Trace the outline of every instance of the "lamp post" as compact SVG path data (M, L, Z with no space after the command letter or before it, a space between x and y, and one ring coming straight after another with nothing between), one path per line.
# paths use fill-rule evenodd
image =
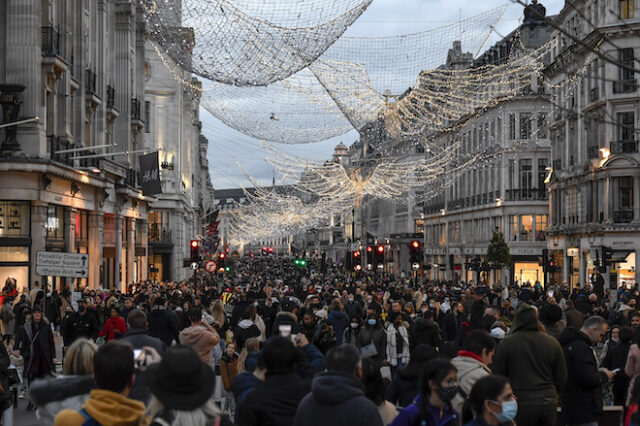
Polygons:
M23 96L21 93L25 90L25 85L15 84L0 84L0 101L3 111L3 123L7 123L16 122L19 114L20 106L23 101ZM17 125L5 127L5 139L0 147L0 156L5 157L9 157L21 154L23 155L20 145L17 139L17 133L18 129Z

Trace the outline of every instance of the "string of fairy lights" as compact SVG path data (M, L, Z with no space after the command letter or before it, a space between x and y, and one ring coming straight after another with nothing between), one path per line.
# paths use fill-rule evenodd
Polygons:
M529 140L502 145L493 142L466 144L465 131L473 120L534 85L569 94L589 69L596 55L592 55L561 83L551 84L544 77L545 60L557 46L554 40L529 49L516 31L511 38L506 55L493 63L475 64L474 60L507 7L501 7L430 31L389 37L346 37L341 34L371 5L372 0L187 0L139 0L144 7L148 33L156 54L175 79L201 98L201 105L228 126L260 140L280 181L292 183L275 188L263 187L243 169L254 189L244 191L248 203L234 205L230 226L231 239L239 244L287 237L311 229L329 226L333 218L378 199L401 203L433 200L471 171L499 168ZM337 161L316 162L289 155L269 143L310 143L341 135L356 129L364 146L362 158L348 163ZM207 79L202 84L191 73Z

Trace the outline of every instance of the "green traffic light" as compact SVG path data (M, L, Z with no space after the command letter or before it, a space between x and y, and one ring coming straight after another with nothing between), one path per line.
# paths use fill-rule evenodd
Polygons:
M229 272L230 271L230 267L228 266L226 266L225 269L226 272Z
M302 266L306 266L306 262L307 264L306 260L302 259L304 260L300 260L300 265Z

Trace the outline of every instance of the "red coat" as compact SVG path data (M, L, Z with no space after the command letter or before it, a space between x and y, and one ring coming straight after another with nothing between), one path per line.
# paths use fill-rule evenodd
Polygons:
M126 326L125 322L123 318L119 316L115 317L117 318L110 317L106 320L102 331L99 336L106 336L106 341L110 341L116 338L116 330L120 331L120 336L126 332Z

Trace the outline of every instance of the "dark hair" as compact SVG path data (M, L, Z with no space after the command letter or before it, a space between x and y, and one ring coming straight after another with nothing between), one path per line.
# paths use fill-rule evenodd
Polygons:
M138 309L133 309L127 316L127 321L129 328L136 329L144 329L147 323L146 314L142 310Z
M504 390L505 387L508 382L508 379L504 377L495 375L490 375L481 378L475 382L469 394L468 398L465 402L462 409L462 424L465 424L473 420L474 416L482 416L483 407L486 400L491 400L496 401L499 396Z
M566 310L565 314L567 325L567 327L572 327L577 329L581 328L584 322L584 315L580 312L574 309Z
M331 348L327 353L325 363L327 371L333 371L340 372L352 375L355 371L357 366L361 359L361 355L358 349L354 346L350 344L343 344L339 346Z
M362 381L364 385L366 397L373 402L376 406L380 406L385 401L385 384L380 372L380 368L376 362L369 358L367 358L362 360Z
M620 342L625 343L630 343L633 338L633 331L630 327L626 326L625 326L620 329L619 336Z
M398 376L405 380L411 380L417 385L419 381L422 371L426 363L436 358L438 354L435 348L428 344L419 344L414 347L410 354L409 362L404 366L398 369Z
M634 313L633 311L629 317L629 319L633 318L634 317L640 317L640 312L636 311L634 311Z
M130 385L134 372L133 349L129 344L116 341L111 341L101 346L96 353L94 359L94 376L96 384L98 388L118 393L122 392L126 387Z
M439 385L451 371L457 371L456 367L446 360L437 358L428 362L425 366L422 372L419 386L420 406L420 419L428 423L430 415L427 406L427 402L429 399L431 391L429 384L431 380Z
M192 322L200 322L202 318L202 313L201 309L190 309L188 313L188 319Z
M292 373L295 369L295 366L299 359L298 352L290 339L279 336L274 336L267 341L259 356L262 361L258 365L264 364L267 371L267 375L282 374Z
M477 355L481 355L484 348L489 352L493 351L496 345L494 340L487 332L483 330L478 329L470 332L466 337L463 344L462 349L473 353Z

